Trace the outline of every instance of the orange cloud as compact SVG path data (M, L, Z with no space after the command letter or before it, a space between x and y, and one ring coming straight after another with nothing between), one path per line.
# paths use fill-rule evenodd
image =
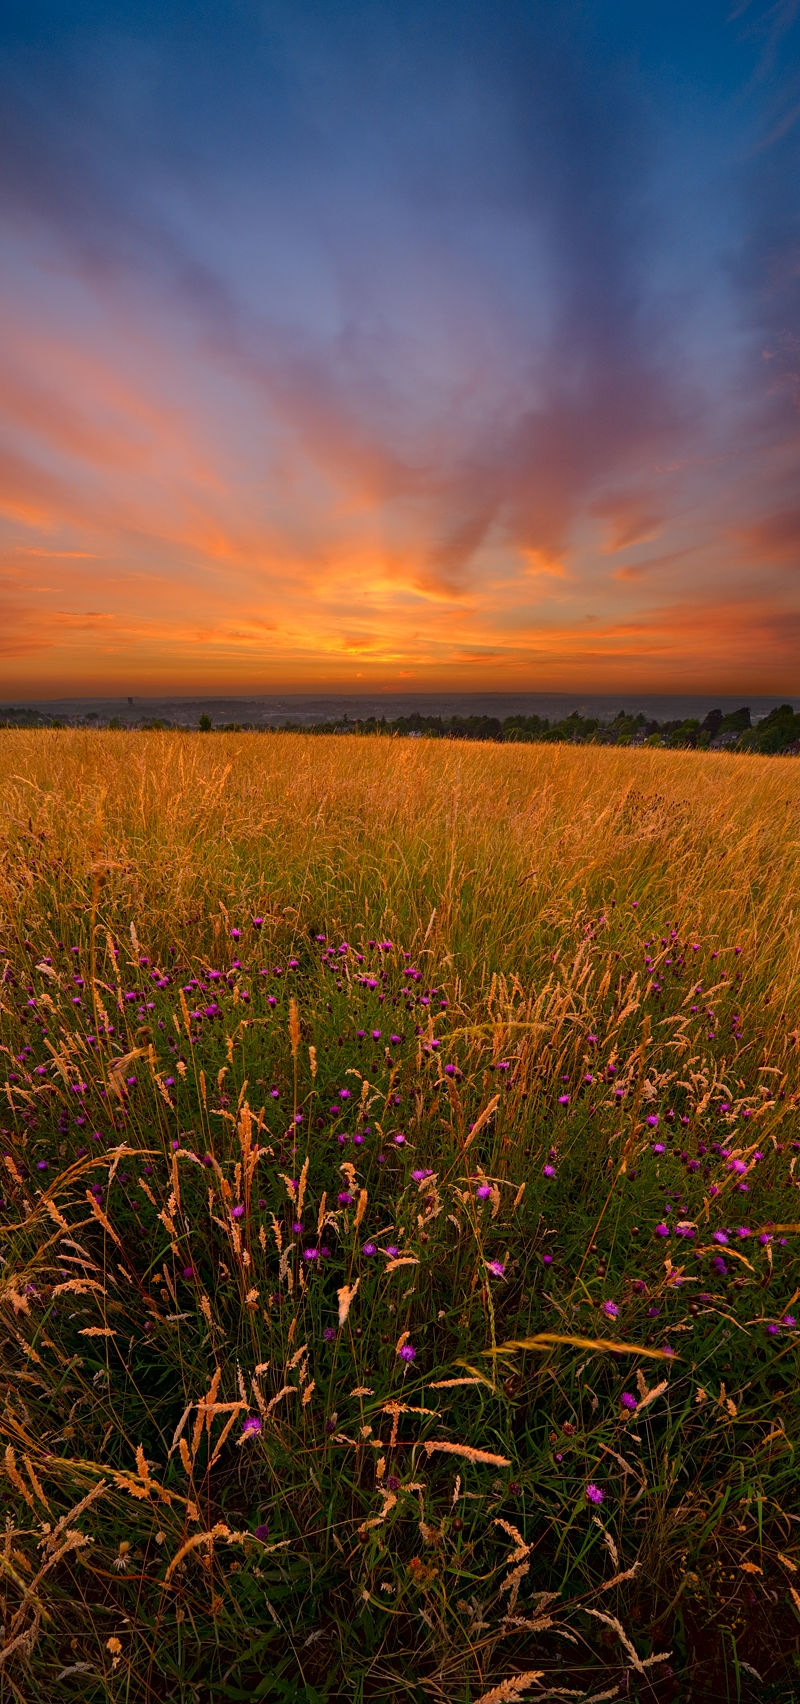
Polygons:
M34 338L18 303L8 321L14 353L0 368L0 631L3 696L38 697L69 692L251 692L321 687L375 689L403 678L418 688L582 689L790 690L797 677L797 601L785 576L748 581L748 562L792 563L798 516L789 507L693 546L664 520L657 490L618 491L570 515L569 441L545 445L528 506L520 471L518 513L508 516L487 474L470 479L439 471L439 450L423 434L413 456L393 453L347 419L334 395L303 376L253 381L167 341L161 328L80 339ZM608 568L607 558L655 536L662 529L665 548L658 556ZM564 542L599 519L608 527L600 545Z
M756 563L770 563L800 568L800 506L781 509L733 532L732 537L742 548L748 558Z
M662 518L653 505L652 499L642 494L617 494L607 495L595 501L591 507L591 513L607 521L608 525L607 534L602 546L603 554L614 554L634 546L650 542L659 536L662 526Z

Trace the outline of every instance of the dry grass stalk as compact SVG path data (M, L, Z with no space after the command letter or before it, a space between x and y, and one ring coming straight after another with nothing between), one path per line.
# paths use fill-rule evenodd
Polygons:
M541 1679L545 1671L528 1671L520 1675L508 1678L495 1687L486 1692L477 1700L477 1704L515 1704L522 1694Z
M344 1285L337 1290L338 1308L338 1320L340 1328L346 1323L351 1305L359 1287L360 1279L356 1278L355 1282L351 1285Z
M491 1452L473 1448L469 1446L441 1440L427 1440L421 1445L429 1457L434 1451L460 1456L469 1461L480 1462L490 1465L507 1468L513 1464L508 1459Z
M641 1660L632 1642L618 1619L596 1610L587 1608L584 1612L607 1625L616 1632L626 1651L632 1665L638 1673L644 1673L647 1667L669 1660L673 1652L660 1653Z

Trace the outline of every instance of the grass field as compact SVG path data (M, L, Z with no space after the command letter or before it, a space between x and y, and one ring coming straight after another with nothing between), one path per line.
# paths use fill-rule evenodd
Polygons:
M796 1461L800 1300L800 768L792 758L304 736L0 732L0 1039L2 1043L3 1611L0 1700L186 1704L216 1700L387 1701L796 1699L800 1694L800 1509Z

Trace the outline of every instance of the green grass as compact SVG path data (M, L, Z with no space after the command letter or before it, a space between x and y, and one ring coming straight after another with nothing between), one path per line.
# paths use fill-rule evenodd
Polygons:
M454 751L348 740L139 737L3 734L3 1113L4 1618L0 1699L101 1701L478 1699L507 1681L502 1697L793 1699L798 1693L797 1368L798 1267L797 822L792 761L534 748Z

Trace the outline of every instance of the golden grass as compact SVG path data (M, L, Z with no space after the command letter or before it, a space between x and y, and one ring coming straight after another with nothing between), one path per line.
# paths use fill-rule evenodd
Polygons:
M537 959L540 927L574 921L577 912L648 896L682 931L731 936L756 949L763 975L780 966L781 1000L792 1001L800 968L800 936L794 924L800 880L800 779L794 759L561 746L517 747L343 737L0 730L0 842L5 852L0 902L19 922L45 908L62 927L82 916L94 890L102 918L125 926L134 918L182 938L221 910L295 915L298 930L317 921L327 933L363 924L400 935L409 948L455 968L470 988L496 970L524 976Z
M282 1699L392 1701L416 1664L432 1699L514 1700L543 1682L588 1703L653 1686L691 1580L731 1577L763 1588L767 1619L792 1551L790 1408L796 1337L792 1208L800 1035L800 768L793 759L546 745L502 746L315 736L88 732L0 731L0 945L8 955L0 1008L6 1103L0 1308L7 1403L0 1430L9 1513L3 1557L8 1610L0 1657L0 1699L50 1697L64 1678L94 1674L92 1698L200 1704L211 1670L218 1695L251 1696L263 1667ZM372 1143L339 1147L336 1097L353 1085L347 1127L372 1120ZM312 938L318 934L362 952L334 970ZM720 1228L728 1216L749 1218L744 1255ZM328 1265L306 1264L301 1243L329 1238ZM428 980L448 994L434 1015L422 1004ZM619 1617L586 1606L612 1590ZM717 1015L692 999L697 974ZM503 1559L497 1526L518 1546ZM188 1010L214 995L216 1015ZM397 943L383 958L366 939Z

